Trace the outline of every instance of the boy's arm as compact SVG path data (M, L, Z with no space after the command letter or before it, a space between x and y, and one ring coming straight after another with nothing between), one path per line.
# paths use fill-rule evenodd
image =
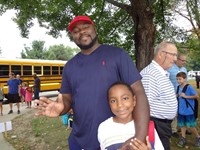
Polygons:
M185 93L181 93L181 95L183 98L190 99L198 99L199 95L198 97L198 94L197 94L190 96L185 95Z
M198 96L198 93L195 91L195 89L190 85L188 86L188 88L186 89L185 92L183 90L181 94L181 97L185 98L185 99L198 99L199 96ZM187 89L189 90L189 94L186 95L185 93ZM185 87L183 89L184 90ZM189 89L188 88L189 88Z

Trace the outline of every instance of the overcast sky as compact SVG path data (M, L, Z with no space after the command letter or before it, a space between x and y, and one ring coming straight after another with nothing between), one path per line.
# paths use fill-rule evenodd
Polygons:
M24 44L27 46L31 46L31 43L35 40L40 40L45 41L45 47L47 48L52 45L59 44L64 44L65 46L76 47L76 45L67 38L69 37L66 37L66 33L63 32L63 34L62 38L60 38L56 39L44 33L47 31L43 28L42 28L38 26L40 25L36 24L31 28L29 36L29 39L23 38L22 37L21 38L20 31L15 23L11 20L14 15L14 11L10 10L0 16L0 47L2 51L2 53L1 57L8 58L13 58L20 57L20 54L23 48L24 48Z

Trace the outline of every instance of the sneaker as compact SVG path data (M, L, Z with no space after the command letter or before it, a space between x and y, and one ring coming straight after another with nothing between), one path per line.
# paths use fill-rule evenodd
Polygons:
M200 147L200 137L198 137L197 139L196 137L195 147Z
M13 112L13 110L11 110L7 113L10 114L14 113Z
M184 147L186 144L186 138L182 137L181 137L177 145L180 147Z
M17 114L20 114L20 110L19 111L18 109Z

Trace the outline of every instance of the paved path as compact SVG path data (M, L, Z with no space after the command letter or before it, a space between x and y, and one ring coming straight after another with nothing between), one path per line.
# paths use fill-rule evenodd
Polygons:
M9 108L9 104L4 104L3 107L3 116L0 116L0 123L8 121L10 121L16 117L23 114L28 111L32 109L26 109L27 106L24 103L21 107L20 105L20 109L21 113L19 114L17 114L17 107L14 103L13 106L13 112L12 114L8 114L9 110L10 110ZM15 150L12 145L7 142L2 133L0 133L0 149L3 150ZM46 93L44 92L43 94L42 92L40 96L46 96L45 94L49 95L50 94L46 92ZM57 97L52 97L51 99L55 100L56 98ZM56 94L58 93L54 94L54 96L58 95ZM33 106L33 101L32 104Z

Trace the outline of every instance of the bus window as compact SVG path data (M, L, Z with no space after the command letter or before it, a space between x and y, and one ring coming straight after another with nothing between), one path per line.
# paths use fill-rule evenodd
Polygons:
M43 66L43 75L50 75L50 66Z
M1 67L0 72L0 77L4 77L2 76L6 77L4 76L8 77L9 71L9 65L0 65L0 69Z
M57 66L52 66L52 75L58 75L58 71L59 71Z
M60 75L62 75L62 72L64 67L60 66Z
M41 66L34 66L34 73L41 74Z
M20 74L21 76L21 66L19 65L11 65L11 73L12 71L15 75Z
M32 66L23 66L23 75L32 75Z

